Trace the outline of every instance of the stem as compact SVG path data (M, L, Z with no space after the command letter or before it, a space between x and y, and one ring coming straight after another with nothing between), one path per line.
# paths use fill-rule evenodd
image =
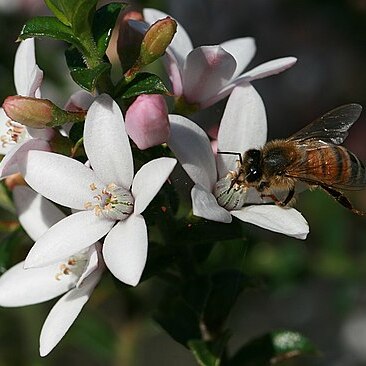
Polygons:
M74 158L78 150L83 143L83 138L84 137L80 138L72 148L71 151L71 156L69 157Z

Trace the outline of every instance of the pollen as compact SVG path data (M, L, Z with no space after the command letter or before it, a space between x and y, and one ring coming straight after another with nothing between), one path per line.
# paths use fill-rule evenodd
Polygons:
M130 192L122 187L118 187L115 183L111 183L106 186L102 189L98 189L94 182L89 185L90 190L95 194L92 201L89 201L84 204L84 208L87 210L93 210L96 216L100 217L102 216L109 219L116 220L124 220L132 213L134 204L134 200Z
M75 276L75 280L77 281L83 272L88 261L86 256L86 252L84 251L78 254L68 258L65 262L60 263L58 267L58 271L55 275L55 280L60 281L65 277L71 276Z
M219 205L228 210L237 210L244 206L245 202L247 198L248 189L243 185L238 184L235 180L236 178L235 172L230 172L227 176L221 179L216 183L215 187L214 194Z
M18 143L22 138L24 134L26 131L25 127L9 119L9 120L6 121L5 126L9 128L6 133L6 134L0 136L0 141L2 145L3 148L10 144Z
M91 183L93 184L90 184L90 188L93 192L94 191L97 189L97 185L96 187L95 183Z

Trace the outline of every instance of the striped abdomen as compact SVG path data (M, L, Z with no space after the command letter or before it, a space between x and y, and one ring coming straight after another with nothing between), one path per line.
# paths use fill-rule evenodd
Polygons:
M361 189L366 187L366 172L364 164L351 152L341 146L326 144L313 149L307 149L305 162L307 175L310 180L310 177L315 180L323 183L329 186L337 187L350 190L355 189Z

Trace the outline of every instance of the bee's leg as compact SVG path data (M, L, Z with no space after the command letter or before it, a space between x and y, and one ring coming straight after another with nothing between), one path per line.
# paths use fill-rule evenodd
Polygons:
M285 200L280 203L280 207L281 206L285 207L284 206L288 205L293 198L295 193L295 191L294 187L291 187L289 190L288 194Z
M340 192L332 188L325 185L320 185L320 187L333 197L336 201L346 208L350 210L354 213L358 215L366 215L366 212L357 210L358 209L353 208L352 204L351 203L346 196L345 196Z
M269 198L273 200L273 203L274 203L279 206L282 206L282 201L277 198L274 194L261 194L260 197L263 198ZM267 202L271 204L272 204L272 202Z
M287 197L282 201L277 198L274 194L263 194L262 193L261 198L263 198L267 197L272 199L277 206L283 207L287 206L292 200L294 197L295 191L294 187L290 187L288 193Z

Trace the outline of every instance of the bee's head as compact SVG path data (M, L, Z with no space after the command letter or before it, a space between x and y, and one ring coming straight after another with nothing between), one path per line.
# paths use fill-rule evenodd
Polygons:
M261 151L257 149L251 149L247 151L244 153L243 165L245 173L245 177L247 182L250 183L260 180L262 176L261 159Z

